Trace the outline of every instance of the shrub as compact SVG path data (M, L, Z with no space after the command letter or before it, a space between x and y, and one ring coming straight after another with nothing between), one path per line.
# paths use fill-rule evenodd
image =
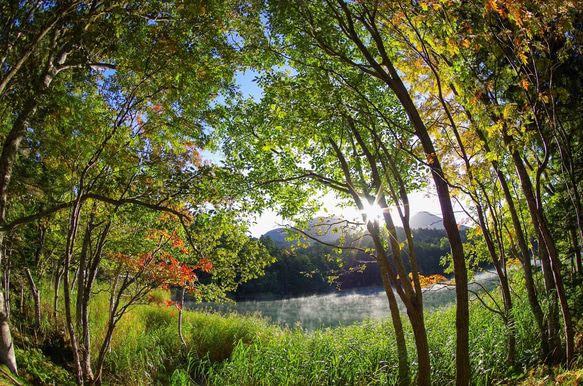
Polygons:
M65 386L70 385L76 385L74 377L65 369L56 365L38 349L31 349L26 351L18 348L15 349L16 358L19 368L19 373L22 379L32 384L39 385L54 385L56 384Z

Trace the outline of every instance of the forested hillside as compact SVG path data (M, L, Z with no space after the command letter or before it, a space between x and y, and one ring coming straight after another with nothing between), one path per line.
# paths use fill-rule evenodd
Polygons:
M372 240L365 238L359 246L363 251L348 250L340 251L312 240L307 248L298 248L296 241L285 241L285 235L278 237L276 242L268 234L278 235L280 231L275 230L262 237L260 241L276 261L265 268L265 275L251 280L241 285L233 295L237 300L250 299L288 297L326 293L338 290L350 290L362 288L379 287L383 285L378 264L365 250L374 248ZM412 231L415 242L415 250L419 271L423 276L446 275L447 261L446 257L451 252L444 229L431 229L419 228ZM406 255L402 257L408 270L410 270L410 261ZM398 227L397 232L400 238L404 237L404 229ZM329 240L338 245L343 245L336 234L336 240ZM348 245L351 240L345 240L344 245ZM482 264L485 269L488 264Z

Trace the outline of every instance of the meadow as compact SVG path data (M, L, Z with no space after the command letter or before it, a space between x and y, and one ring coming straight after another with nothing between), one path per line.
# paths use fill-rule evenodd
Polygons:
M121 322L114 335L103 378L104 384L117 385L316 385L395 385L397 370L396 348L393 337L392 323L386 318L368 319L361 323L309 331L300 327L291 327L275 324L260 315L220 314L207 311L184 311L182 331L186 345L182 343L178 330L179 312L174 305L166 305L170 292L157 290L150 304L137 305ZM505 359L505 327L500 318L475 299L471 303L471 356L473 385L514 384L523 379L540 374L546 381L558 369L536 368L539 344L524 294L516 293L514 313L518 355L516 367L508 368ZM57 331L63 320L51 321L48 301L44 313L44 323L34 343L29 335L16 334L17 358L20 368L20 379L23 384L62 385L75 384L74 378L67 369L66 337ZM433 309L425 314L432 358L432 383L438 385L453 385L455 377L455 305ZM99 342L103 335L107 305L106 296L96 296L92 310L92 342ZM412 377L415 381L416 362L412 332L408 329L407 334ZM494 291L486 304L496 306L500 296ZM574 372L571 378L575 383L581 374ZM60 358L54 355L61 344ZM404 326L409 327L404 316Z

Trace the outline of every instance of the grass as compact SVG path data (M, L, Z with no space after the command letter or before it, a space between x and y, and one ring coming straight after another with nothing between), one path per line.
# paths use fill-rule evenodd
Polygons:
M176 308L155 305L169 299L169 293L158 291L153 304L136 306L122 319L114 335L104 374L104 383L114 385L185 385L198 384L221 385L393 385L397 377L397 357L391 321L383 319L369 320L354 325L309 331L272 325L258 315L221 315L210 312L183 312L183 334L188 347L182 344L178 332L178 313ZM472 385L511 384L536 385L557 384L582 385L583 371L536 367L536 354L540 343L534 333L533 322L523 294L517 294L514 312L518 359L517 368L510 369L505 365L506 347L506 327L498 316L487 310L476 300L470 304L471 325L470 334ZM20 348L16 351L22 384L46 385L74 383L69 366L54 359L47 347L67 347L67 334L57 334L54 321L45 316L38 349L31 336L17 334L15 341ZM432 364L432 383L436 385L453 385L455 377L455 307L444 307L426 313L426 322ZM107 311L107 297L102 295L95 297L92 307L92 337L95 357L104 332ZM412 376L415 377L416 365L414 342L408 322L404 319ZM43 304L44 315L50 315L50 305ZM59 319L57 326L64 326Z
M384 385L394 384L397 378L396 348L394 344L392 325L388 320L368 320L363 323L345 327L321 330L310 333L300 329L286 330L268 340L259 340L251 344L238 344L229 360L207 369L208 383L215 385L267 385L278 384L311 385L315 384ZM508 369L505 363L506 353L506 327L500 318L494 315L477 302L473 302L471 306L470 355L473 385L488 385L496 381L512 382L512 378L524 373L528 363L522 361L516 369ZM437 309L427 314L426 321L432 364L432 383L438 385L454 384L455 377L455 307ZM515 316L518 347L521 353L536 352L539 342L532 334L532 321L526 305L517 301ZM410 329L406 331L413 377L416 369L413 334Z

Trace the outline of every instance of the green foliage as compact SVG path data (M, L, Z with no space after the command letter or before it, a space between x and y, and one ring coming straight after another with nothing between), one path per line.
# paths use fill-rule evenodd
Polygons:
M210 313L184 311L183 316L183 334L188 347L188 352L181 342L178 333L178 311L173 307L140 306L124 317L115 335L111 352L106 363L106 378L111 379L120 384L142 384L153 380L157 384L190 384L185 382L200 378L202 369L206 363L218 363L228 358L239 342L249 343L258 339L261 340L272 333L273 327L268 327L267 322L256 317L232 315L226 316Z
M319 330L311 334L299 329L287 331L271 340L247 345L242 344L238 345L230 360L221 366L213 376L209 378L209 382L216 385L249 384L267 385L272 384L293 384L302 385L325 384L388 384L393 376L396 351L391 339L386 339L392 328L389 322L376 322L368 320L362 324L336 329ZM383 330L382 336L377 334Z
M19 372L22 379L31 384L47 386L58 384L63 386L76 385L75 380L71 373L66 370L62 367L56 365L38 349L33 349L25 350L18 348L15 351L19 368Z

